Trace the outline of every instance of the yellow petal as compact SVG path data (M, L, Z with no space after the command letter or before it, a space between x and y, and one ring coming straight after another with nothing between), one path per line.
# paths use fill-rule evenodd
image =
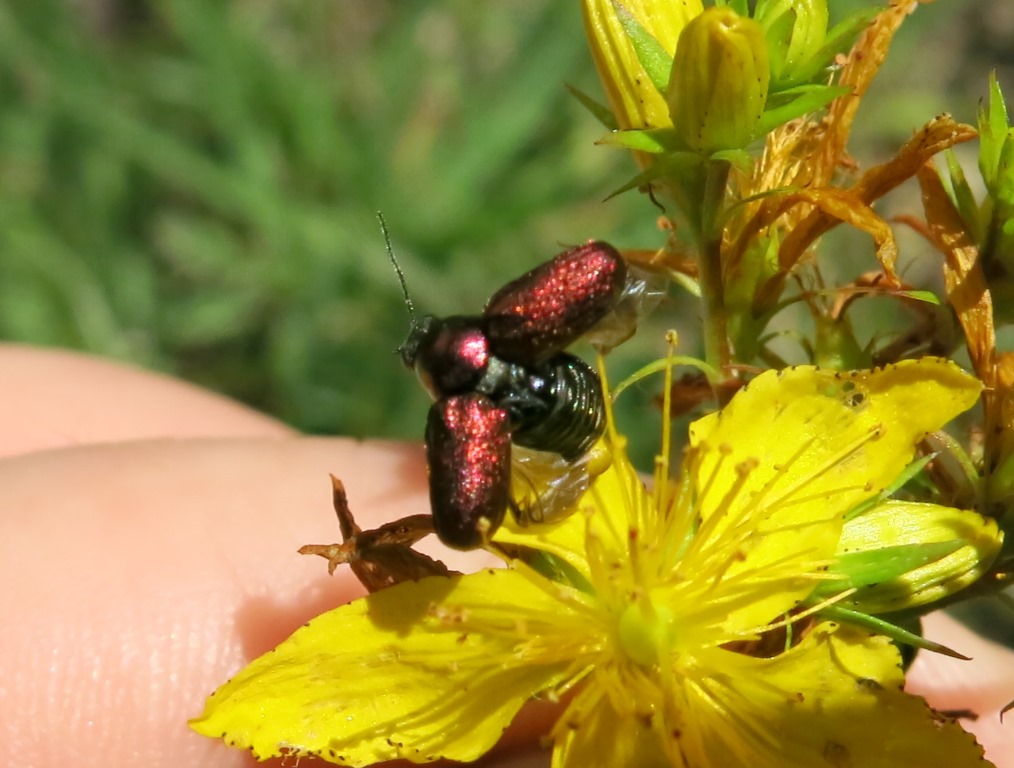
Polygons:
M755 572L777 579L779 573L803 573L821 568L835 553L845 511L888 485L912 459L915 443L928 432L938 429L975 402L982 385L950 361L928 358L903 362L882 369L844 373L804 366L760 375L736 395L724 410L695 422L690 428L692 470L701 526L685 564L687 568L714 568L708 558L730 561L723 578ZM806 584L799 582L795 594L782 590L757 600L737 617L730 617L730 625L744 628L760 624L788 609L806 593Z
M717 649L700 662L724 674L688 687L695 719L688 721L679 740L689 765L708 766L748 765L757 768L954 768L987 766L982 749L957 723L933 712L921 698L904 693L900 658L894 646L884 637L872 636L857 629L827 623L815 629L798 647L771 659L759 659Z
M865 587L846 601L849 606L871 614L888 612L924 605L941 599L974 583L985 573L999 552L1003 538L994 519L984 517L974 512L931 504L892 500L878 505L845 524L839 547L839 553L874 551L886 547L960 541L961 546L946 556L911 570L899 577Z
M645 705L643 715L638 717L631 714L619 715L611 705L609 698L601 688L592 684L583 689L575 698L554 729L554 746L552 768L586 768L590 766L635 766L639 768L672 768L681 764L672 762L663 749L652 722L650 706Z
M524 618L541 615L566 621L565 608L516 572L501 570L448 578L436 577L400 584L321 615L295 632L289 639L248 666L209 697L204 714L190 723L201 734L223 738L229 745L250 749L256 758L315 755L345 765L363 766L401 757L420 762L442 757L463 761L474 760L492 746L523 703L539 691L556 683L562 671L557 665L530 665L516 649ZM483 633L469 628L480 625L489 630Z
M623 129L664 127L670 124L666 102L643 69L618 17L614 0L583 0L582 7L587 35L595 63L619 127ZM674 52L680 32L688 21L702 11L702 0L624 0L622 7L635 17L641 26L658 41L670 55Z

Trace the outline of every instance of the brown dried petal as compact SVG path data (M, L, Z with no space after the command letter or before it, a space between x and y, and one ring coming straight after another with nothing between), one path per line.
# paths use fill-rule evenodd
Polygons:
M965 335L974 370L988 388L995 388L995 335L991 296L979 262L978 248L966 231L965 224L950 199L935 169L927 163L919 169L918 176L927 223L927 231L934 244L945 255L944 274L948 300L958 317Z
M348 504L347 496L343 483L332 474L333 502L344 542L326 545L305 545L299 549L299 553L321 556L328 560L328 570L331 574L339 564L348 564L365 589L372 593L404 581L421 579L430 576L447 576L452 573L443 563L412 549L412 545L434 531L432 517L425 514L411 515L370 530L364 531L356 524Z

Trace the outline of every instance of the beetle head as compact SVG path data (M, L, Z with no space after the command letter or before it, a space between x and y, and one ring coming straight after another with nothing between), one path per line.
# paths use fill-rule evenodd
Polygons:
M405 366L411 369L415 368L421 348L425 340L433 332L433 327L437 320L433 315L426 315L418 322L413 319L409 334L404 343L399 346L396 351Z
M485 373L491 357L488 340L481 324L474 317L456 316L441 319L426 315L420 323L414 325L405 343L398 350L403 362L408 366L415 369L425 387L435 399L474 390Z

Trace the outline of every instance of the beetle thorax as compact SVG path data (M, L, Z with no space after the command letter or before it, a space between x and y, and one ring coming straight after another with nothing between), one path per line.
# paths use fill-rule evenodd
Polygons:
M414 357L414 367L426 387L435 398L474 390L486 371L490 358L489 346L487 338L476 318L456 316L433 321L417 344Z

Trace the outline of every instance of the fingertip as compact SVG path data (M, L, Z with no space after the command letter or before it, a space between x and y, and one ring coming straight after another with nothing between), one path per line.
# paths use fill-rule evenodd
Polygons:
M256 655L264 653L309 619L362 593L346 568L329 578L325 561L296 554L301 544L339 541L328 472L344 480L353 512L364 527L427 509L425 469L419 447L320 439L265 439L261 440L186 440L97 446L20 456L0 463L0 579L19 588L0 591L0 612L14 618L0 638L0 712L0 734L28 765L57 766L246 764L248 757L189 731L185 722L202 711L205 697ZM438 553L451 567L464 568L468 558L460 553ZM49 734L53 723L61 723L59 739ZM426 541L431 554L439 545Z
M1001 722L1000 710L1014 699L1014 651L983 638L944 613L936 613L923 618L926 636L972 658L968 661L928 652L920 652L908 673L906 689L910 692L924 697L931 706L940 711L966 711L975 717L961 718L961 725L975 736L986 749L986 755L997 768L1014 768L1014 723L1009 715Z

